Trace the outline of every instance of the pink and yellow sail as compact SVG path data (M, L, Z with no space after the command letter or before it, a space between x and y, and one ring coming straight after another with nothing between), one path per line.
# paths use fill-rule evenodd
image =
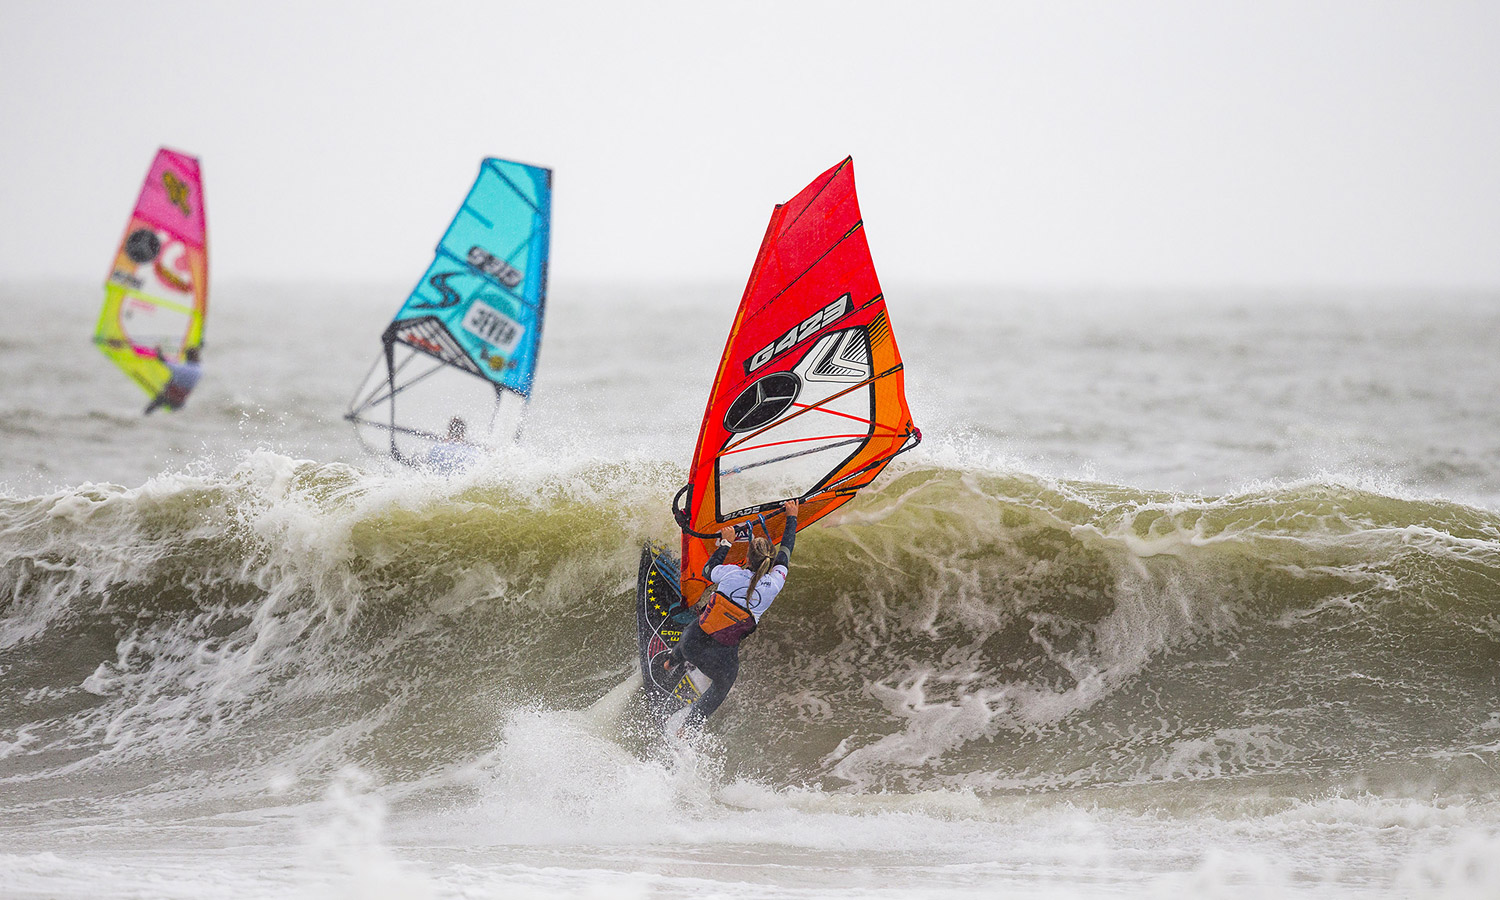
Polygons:
M105 297L94 340L104 353L151 396L158 394L171 376L168 368L156 355L158 347L167 359L180 359L188 349L201 346L207 303L206 225L199 159L162 147L152 163L105 284Z

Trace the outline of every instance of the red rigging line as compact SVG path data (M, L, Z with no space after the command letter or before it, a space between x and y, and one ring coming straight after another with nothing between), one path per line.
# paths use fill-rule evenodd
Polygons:
M824 408L825 404L898 371L903 367L899 366L858 383L814 405L802 405L798 412L792 414L772 424L777 425L785 424L789 420L809 411L834 412ZM736 447L769 429L773 425L768 425L737 440L726 444L726 449ZM793 402L793 406L800 405ZM850 418L858 418L851 415ZM870 421L868 418L862 421Z
M793 406L798 407L806 411L814 411L823 413L828 415L840 417L863 423L877 428L881 427L871 419L833 410L830 410L820 406L805 406L801 404L793 403Z

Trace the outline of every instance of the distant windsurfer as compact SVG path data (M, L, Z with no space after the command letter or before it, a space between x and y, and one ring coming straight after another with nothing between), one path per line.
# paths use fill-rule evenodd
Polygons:
M168 382L145 409L144 414L149 414L161 406L165 406L170 410L178 410L185 404L190 393L201 379L202 371L200 360L200 348L191 346L186 350L182 361L173 362L166 359L160 347L156 347L153 355L167 366L171 374Z
M702 608L697 620L689 623L671 653L664 656L661 665L669 671L688 661L713 680L711 686L692 704L678 733L680 737L690 728L697 729L720 706L738 677L738 645L755 630L760 619L784 587L795 539L800 502L791 499L783 504L786 522L779 551L774 549L767 537L751 537L744 567L723 563L737 536L730 525L721 530L716 550L703 567L703 573L714 585L703 593L695 605Z
M429 449L426 459L426 467L442 474L455 474L466 469L478 461L480 457L479 448L466 440L467 424L463 418L455 416L449 420L446 437L440 442L435 444Z

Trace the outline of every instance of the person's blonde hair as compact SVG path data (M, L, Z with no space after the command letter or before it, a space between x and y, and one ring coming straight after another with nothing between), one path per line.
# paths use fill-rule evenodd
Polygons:
M764 537L752 537L747 553L747 568L751 569L753 574L745 595L745 604L748 608L753 601L754 590L759 580L769 572L775 551L769 540Z

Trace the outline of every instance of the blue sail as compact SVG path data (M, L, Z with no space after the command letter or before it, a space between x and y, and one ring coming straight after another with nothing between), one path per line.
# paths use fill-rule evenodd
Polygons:
M481 164L480 173L436 249L435 258L383 335L386 345L401 344L529 398L536 367L546 301L551 215L551 170L490 157Z

